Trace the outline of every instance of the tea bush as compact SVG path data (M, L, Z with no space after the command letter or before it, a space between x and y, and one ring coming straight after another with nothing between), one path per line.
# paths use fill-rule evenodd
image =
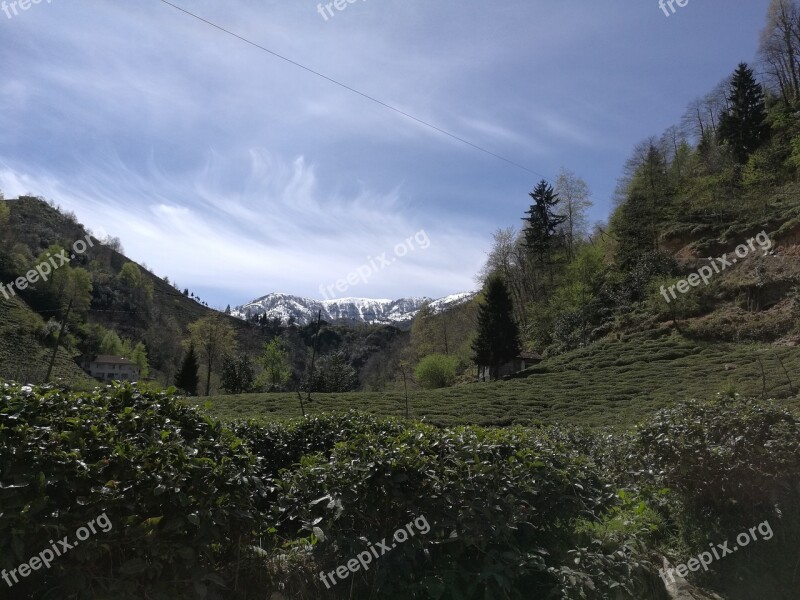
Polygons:
M753 521L775 512L776 507L785 512L796 512L800 498L800 418L775 403L743 399L738 394L728 395L719 394L716 399L706 402L688 401L658 412L637 430L631 449L631 462L639 465L638 472L642 479L674 491L681 503L686 527L707 530L709 521L716 521L725 528Z
M772 403L722 396L710 402L686 402L658 412L633 431L622 433L555 427L490 429L468 426L441 429L424 423L349 413L312 416L279 425L242 422L226 426L206 418L173 394L122 383L81 393L0 383L0 569L11 570L104 513L113 524L13 586L12 598L102 600L155 599L308 600L328 597L361 600L520 600L535 597L547 600L630 600L666 598L655 566L663 553L682 560L769 517L775 526L775 541L712 566L706 578L736 600L760 597L732 577L737 572L766 585L769 597L785 599L800 531L800 426L796 415ZM330 587L318 575L334 570L411 522L422 518L429 527L371 561L370 570L361 570Z
M55 561L50 569L35 572L15 586L15 593L36 598L173 598L190 590L196 597L223 598L219 591L232 582L231 568L242 546L249 543L259 521L253 497L267 493L257 475L258 460L239 440L219 425L180 405L168 394L146 394L127 384L101 388L91 393L71 394L56 389L21 387L5 383L0 386L0 568L13 569L66 535L73 536L76 529L105 512L114 528L107 533L99 533Z
M412 423L401 433L392 437L369 431L337 445L330 456L307 457L299 467L276 482L279 489L276 521L286 524L278 530L289 539L305 535L316 543L315 554L321 570L331 571L384 537L390 540L394 531L417 517L425 516L432 530L425 536L418 535L377 560L372 571L357 573L329 593L334 597L352 597L437 599L478 598L605 598L612 588L632 599L653 570L622 544L605 550L574 528L579 519L596 519L618 500L612 485L599 479L593 462L564 440L569 436L557 430L488 430L471 427L443 430Z

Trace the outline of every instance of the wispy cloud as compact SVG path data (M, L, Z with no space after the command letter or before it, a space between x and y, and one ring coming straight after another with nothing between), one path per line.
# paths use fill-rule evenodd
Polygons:
M30 193L45 196L76 212L81 222L121 237L128 254L220 306L276 290L313 295L318 286L423 228L431 237L431 247L383 271L357 293L367 296L442 295L470 288L495 228L518 223L536 178L190 18L163 3L101 3L76 1L42 4L11 21L0 16L2 78L0 94L0 186L7 195ZM735 38L756 33L768 0L756 0L732 12L719 0L710 0L688 18L668 23L653 5L608 6L585 0L560 5L542 0L511 0L468 7L455 0L383 0L363 3L327 22L318 16L315 1L196 0L186 8L361 91L537 171L554 175L563 164L585 177L598 195L597 211L607 211L616 176L632 144L672 122L684 100L679 83L708 79L711 86L741 57ZM644 89L662 104L636 108ZM695 57L708 54L707 39L716 39L713 57L698 65Z

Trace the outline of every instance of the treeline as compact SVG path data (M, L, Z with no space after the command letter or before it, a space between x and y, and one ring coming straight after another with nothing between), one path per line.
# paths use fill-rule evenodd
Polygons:
M386 363L407 343L408 334L392 326L366 326L360 329L335 326L323 321L300 326L294 322L284 323L279 318L269 318L264 315L252 317L251 322L261 330L263 342L257 353L241 347L230 319L220 315L208 315L188 325L189 335L182 341L185 350L181 366L175 376L174 385L191 395L208 394L215 389L234 394L257 392L284 392L288 391L330 393L340 393L363 389L382 389L394 373Z

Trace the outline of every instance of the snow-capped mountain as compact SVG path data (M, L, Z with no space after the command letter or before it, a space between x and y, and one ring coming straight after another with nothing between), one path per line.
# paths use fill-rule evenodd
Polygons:
M398 300L354 298L343 298L328 300L317 300L279 293L270 294L246 304L232 309L231 314L236 317L246 319L266 314L268 318L276 317L287 323L292 316L298 325L305 325L316 319L318 311L322 311L322 319L329 322L343 322L349 324L372 323L401 325L410 323L418 311L425 303L429 303L435 314L468 301L474 296L476 292L465 292L434 300L426 297L403 298Z

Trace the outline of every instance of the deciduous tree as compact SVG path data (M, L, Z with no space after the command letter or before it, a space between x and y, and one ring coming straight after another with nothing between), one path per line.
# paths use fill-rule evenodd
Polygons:
M289 353L285 350L281 341L279 338L274 338L269 342L265 343L263 351L260 356L260 362L263 368L263 372L259 378L258 383L268 388L269 391L275 391L287 383L291 374L291 368L289 358Z
M586 236L588 225L588 218L586 212L592 205L589 188L585 181L572 172L563 168L557 179L555 190L556 196L560 199L564 220L560 227L560 231L564 234L568 261L573 259L578 241Z
M772 0L767 13L767 23L762 32L759 47L759 53L768 84L774 88L786 104L791 104L800 99L800 10L795 0Z
M138 366L141 378L147 378L149 375L149 364L145 343L139 342L133 348L128 358Z
M231 354L235 351L237 344L234 329L221 316L211 315L202 318L189 325L190 338L206 368L206 381L205 394L210 396L212 371L218 367L223 357L227 354Z

